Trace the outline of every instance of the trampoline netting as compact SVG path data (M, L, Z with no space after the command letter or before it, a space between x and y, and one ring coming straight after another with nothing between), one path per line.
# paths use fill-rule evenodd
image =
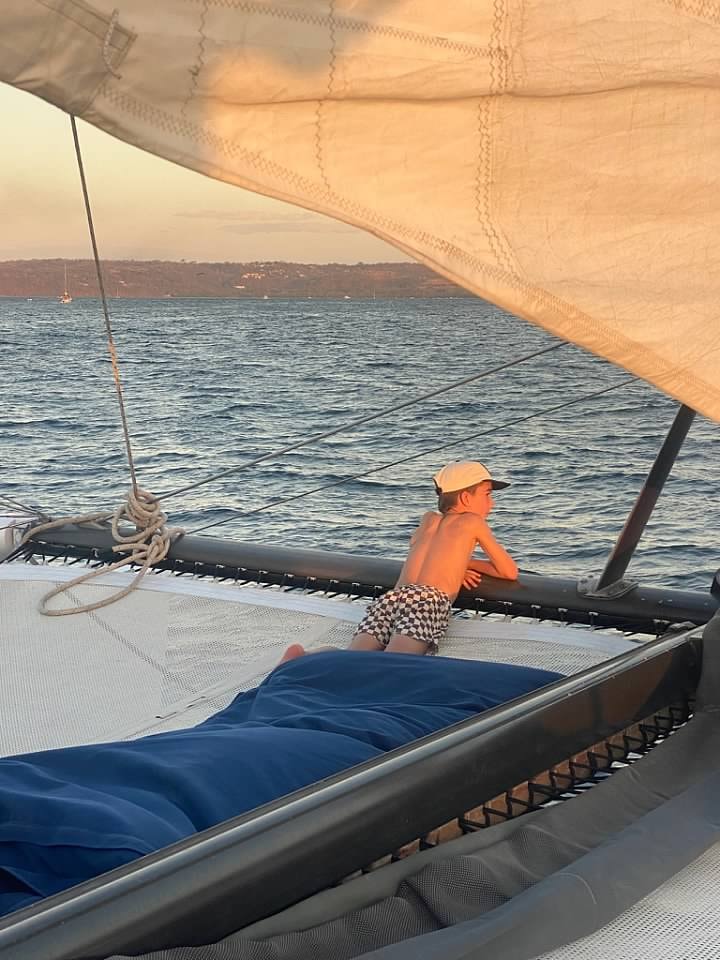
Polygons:
M310 648L326 645L347 646L367 601L162 576L146 577L144 585L119 603L75 616L48 618L37 613L38 600L52 586L76 576L76 567L13 565L0 567L0 653L5 667L0 675L0 696L15 707L4 714L0 728L0 753L4 755L106 740L128 738L197 724L228 704L237 693L257 685L275 665L288 643L299 642ZM633 641L595 631L481 617L453 619L442 653L446 656L520 664L570 674L629 649ZM125 584L129 575L110 574L106 586L86 585L68 594L72 603L92 601Z

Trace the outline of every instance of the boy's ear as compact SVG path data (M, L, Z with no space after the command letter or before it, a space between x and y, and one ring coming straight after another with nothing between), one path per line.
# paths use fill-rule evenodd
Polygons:
M458 500L463 506L467 506L468 498L468 494L467 490L464 490L459 493Z

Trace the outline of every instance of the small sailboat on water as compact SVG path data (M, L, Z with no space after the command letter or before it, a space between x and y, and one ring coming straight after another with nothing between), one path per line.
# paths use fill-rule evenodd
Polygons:
M472 644L502 657L553 655L564 680L121 866L0 920L0 957L60 960L164 950L162 956L336 958L497 957L529 960L591 933L687 866L704 878L718 870L713 805L718 739L718 593L642 587L624 576L638 537L696 410L720 422L715 350L720 272L716 172L720 165L720 103L717 91L717 12L707 4L572 2L344 3L175 4L47 3L8 0L0 17L0 76L156 155L367 228L476 293L644 378L683 404L607 567L596 581L523 575L517 585L485 584L458 605L479 617L454 625L451 638L465 655ZM318 641L346 636L364 599L392 584L398 567L390 561L186 537L152 561L154 568L244 583L237 594L205 582L192 590L158 577L137 592L132 634L126 637L129 607L110 606L64 629L28 612L16 648L33 652L20 665L14 718L36 717L54 680L60 639L86 682L65 695L77 712L65 717L67 743L162 732L182 721L190 727L227 703L223 698L262 676L276 636L306 630ZM210 599L242 606L248 647L267 639L258 660L232 661L238 643L218 644L225 672L201 673L211 644L198 613ZM24 550L37 558L69 557L100 565L117 545L109 529L72 526L33 533ZM634 920L643 947L625 955L672 957L679 911L662 910L662 898ZM74 569L11 565L2 593L36 597L39 583L69 584ZM712 881L692 886L700 936L718 943L720 926ZM13 723L18 752L57 746L59 706L44 730ZM612 956L605 946L588 944L583 956ZM192 660L189 640L196 617L198 657ZM339 882L387 859L379 869ZM630 937L632 916L616 936Z
M68 287L68 276L67 265L65 265L64 270L64 285L62 294L60 295L58 299L60 303L65 304L71 303L73 299L69 292Z

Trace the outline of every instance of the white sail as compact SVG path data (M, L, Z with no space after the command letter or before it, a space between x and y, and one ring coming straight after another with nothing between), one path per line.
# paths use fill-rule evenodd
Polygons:
M5 0L0 7L0 79L36 94L126 141L203 173L334 216L380 236L480 295L616 363L720 422L720 244L720 5L710 0L417 0L153 0L124 0L113 17L114 0Z

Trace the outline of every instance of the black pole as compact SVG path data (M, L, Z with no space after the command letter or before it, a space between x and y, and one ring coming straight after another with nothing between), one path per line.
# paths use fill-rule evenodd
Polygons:
M629 515L594 590L600 590L620 580L627 569L636 547L645 528L695 416L695 411L685 405L681 405L637 499Z

